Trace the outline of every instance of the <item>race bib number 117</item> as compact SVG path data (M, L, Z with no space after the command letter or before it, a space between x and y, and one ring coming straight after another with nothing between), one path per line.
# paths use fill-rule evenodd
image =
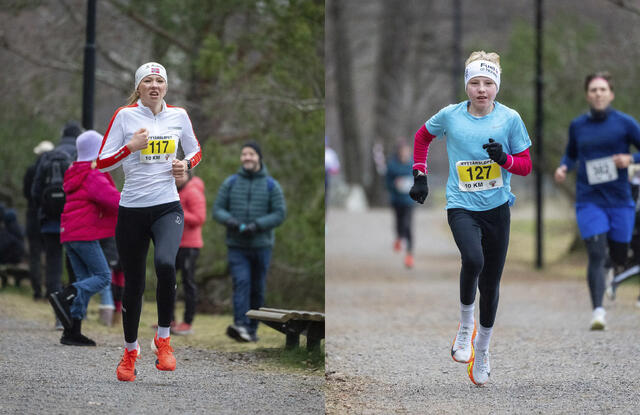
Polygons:
M140 162L147 163L163 162L172 158L176 150L176 141L173 139L149 139L147 148L140 151Z

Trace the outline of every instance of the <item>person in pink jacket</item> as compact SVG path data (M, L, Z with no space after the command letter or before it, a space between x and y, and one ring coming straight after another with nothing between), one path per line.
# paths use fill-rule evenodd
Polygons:
M204 191L204 182L198 177L194 177L191 171L187 171L182 178L176 178L176 184L184 214L184 229L176 260L176 270L181 272L185 302L185 308L183 322L173 325L171 330L174 334L183 335L191 334L197 299L197 289L195 281L195 268L200 249L203 245L202 234L202 227L206 219L206 203Z
M95 163L102 141L102 136L91 129L79 135L76 141L78 158L67 170L64 175L64 188L66 199L61 219L60 239L68 253L77 281L60 291L52 294L49 298L56 314L65 327L60 342L67 345L86 346L96 346L95 342L81 334L81 323L92 295L99 292L111 282L111 271L99 242L100 239L114 237L115 231L120 195L111 176L98 170Z

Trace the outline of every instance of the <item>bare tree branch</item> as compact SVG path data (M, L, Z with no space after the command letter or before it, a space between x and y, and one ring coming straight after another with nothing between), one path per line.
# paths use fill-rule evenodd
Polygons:
M251 94L243 94L238 97L245 100L253 100L277 102L292 106L297 109L303 112L310 112L324 109L324 100L314 98L308 99L297 99L283 96Z
M56 70L69 73L79 74L83 74L83 69L81 66L70 64L65 62L52 59L41 59L36 57L16 48L12 47L4 36L0 34L0 46L6 50L37 66ZM122 84L111 79L107 74L102 71L97 71L96 76L96 80L117 90L123 90Z
M142 26L146 29L155 33L169 42L179 47L188 54L192 54L193 50L191 46L184 43L169 33L158 26L152 24L141 16L131 10L123 3L117 0L108 0L106 1L119 10L123 14Z
M635 14L640 15L640 8L632 4L626 0L604 0L615 5L627 11L631 12Z
M59 2L63 7L67 13L71 18L73 22L76 26L85 25L85 22L83 18L77 14L72 6L67 3L67 1L63 0L59 0Z

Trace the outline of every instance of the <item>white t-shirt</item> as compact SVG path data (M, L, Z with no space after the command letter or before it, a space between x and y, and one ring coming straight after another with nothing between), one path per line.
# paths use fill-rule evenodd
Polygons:
M176 157L176 152L180 143L185 154L185 159L190 159L193 167L201 160L201 149L186 111L182 108L170 106L163 101L161 111L156 115L139 100L135 104L120 108L116 111L104 136L101 149L97 160L98 168L103 172L115 169L122 163L125 176L125 182L121 193L120 206L127 207L146 207L180 200L172 173L172 162ZM149 143L148 148L131 153L126 146L135 132L144 127L149 131Z

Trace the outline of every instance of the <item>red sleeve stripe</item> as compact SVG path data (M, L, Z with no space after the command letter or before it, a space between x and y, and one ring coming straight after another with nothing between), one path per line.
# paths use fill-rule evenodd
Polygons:
M431 142L436 136L429 133L425 125L422 125L420 129L415 133L414 146L414 161L413 168L421 171L428 174L427 166L426 162L428 153L428 149Z
M100 156L106 142L113 123L117 115L122 109L127 108L136 107L137 103L131 105L118 108L114 114L103 137L103 140L99 151L99 155L96 161L98 169L103 169L112 166L123 158L127 156L131 153L129 149L126 144L115 154L111 157L104 159L103 160Z
M506 165L509 161L509 157L511 160L511 165L507 168L505 167L506 170L513 174L524 176L528 175L532 169L532 162L530 157L529 148L524 151L513 155L507 155L508 159Z
M190 159L191 161L191 168L193 168L198 165L202 158L201 146L193 128L193 124L191 121L187 111L182 107L172 106L167 104L167 107L183 109L185 112L189 120L192 129L192 133L195 138L198 145L198 150L196 154Z

